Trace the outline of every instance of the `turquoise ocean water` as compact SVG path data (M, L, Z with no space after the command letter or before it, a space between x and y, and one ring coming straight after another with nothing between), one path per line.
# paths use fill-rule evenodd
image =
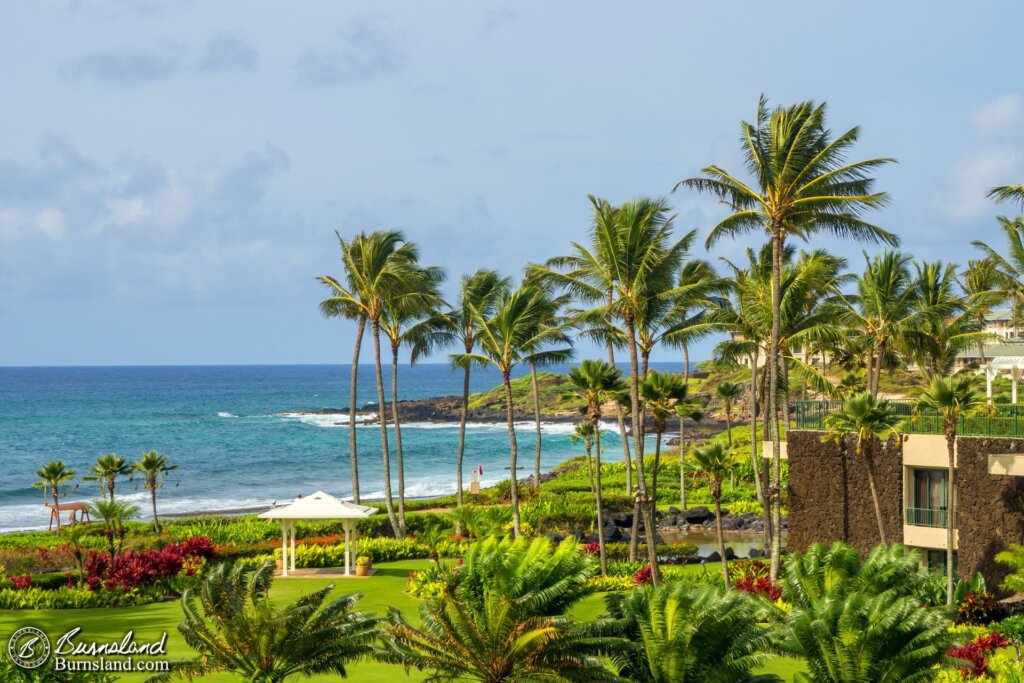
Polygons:
M347 426L345 417L305 414L319 408L348 406L349 366L179 366L165 367L0 368L0 530L46 527L47 517L40 491L32 488L36 467L52 458L62 459L81 473L102 453L115 452L134 458L144 450L157 449L181 465L177 481L172 478L159 494L161 512L184 512L259 506L321 489L341 497L351 495ZM408 497L453 493L458 424L411 423L402 427ZM482 466L485 485L507 477L508 439L503 422L469 426L465 459L466 483L472 470ZM460 393L462 375L443 363L401 367L399 398L416 399ZM360 489L364 498L383 496L382 461L377 424L357 427L360 450ZM547 469L579 451L568 440L571 424L544 424L543 466ZM519 425L520 463L532 468L534 448L532 424ZM361 405L376 401L372 366L360 366L359 401ZM473 391L487 389L501 381L497 373L473 370ZM99 495L96 483L82 482L69 500L87 500ZM120 492L145 503L144 494L127 481L119 484ZM621 450L610 443L606 458L621 457Z

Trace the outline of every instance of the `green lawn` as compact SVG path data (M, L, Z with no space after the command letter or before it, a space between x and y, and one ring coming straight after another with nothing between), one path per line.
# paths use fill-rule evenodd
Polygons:
M0 643L5 643L16 629L25 626L36 626L45 631L53 640L74 627L82 627L81 640L121 639L127 630L133 630L139 642L158 639L165 630L168 634L169 651L172 658L191 656L192 652L185 644L176 628L181 616L179 603L174 601L137 607L66 610L15 611L0 609ZM408 572L425 567L427 559L377 564L377 573L369 579L338 580L334 593L361 592L363 596L358 606L361 610L384 615L390 607L396 607L411 617L416 616L418 601L405 593ZM412 670L407 678L400 667L372 662L361 662L349 667L349 679L369 683L385 683L404 680L419 681L424 677ZM300 595L321 588L330 581L326 579L283 579L275 581L272 591L272 598L284 602L292 601ZM762 670L775 673L790 681L794 673L803 669L798 662L775 658ZM602 612L601 596L592 596L578 605L573 613L580 618L594 618ZM205 680L223 682L238 680L230 674L209 675ZM144 674L123 676L125 681L140 681L146 679ZM337 680L328 675L309 680Z

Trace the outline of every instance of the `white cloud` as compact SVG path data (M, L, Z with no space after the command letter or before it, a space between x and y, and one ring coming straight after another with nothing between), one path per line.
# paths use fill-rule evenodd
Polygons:
M38 212L35 221L37 229L51 239L56 239L64 236L65 222L63 214L59 209L48 207Z
M985 135L998 135L1006 133L1017 133L1024 124L1024 103L1019 95L1015 93L1009 93L985 105L974 113L972 121L979 132Z

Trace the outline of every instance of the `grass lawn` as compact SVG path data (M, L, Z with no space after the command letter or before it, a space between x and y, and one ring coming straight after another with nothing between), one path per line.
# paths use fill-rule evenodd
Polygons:
M29 611L0 610L0 643L6 643L14 631L23 626L35 626L45 631L52 641L75 626L83 628L78 640L120 640L126 631L133 630L137 641L142 642L159 639L164 632L168 632L168 648L171 658L191 657L193 653L185 644L176 627L181 619L180 602L174 601L137 607L70 610L47 610ZM335 594L361 592L363 596L359 603L359 610L385 615L389 607L396 607L411 617L416 617L419 601L405 594L407 576L410 571L422 568L428 564L427 559L377 564L377 573L369 579L336 580ZM367 661L354 664L349 669L349 679L369 683L384 683L404 680L417 681L424 677L414 670L407 677L400 667ZM290 579L275 580L271 593L274 600L289 602L301 595L321 588L328 583L327 579ZM795 672L804 670L799 662L773 658L761 671L776 673L789 682ZM594 618L602 612L603 604L600 596L592 596L578 605L573 613L580 618ZM221 682L236 681L236 677L230 674L209 675L205 680ZM124 681L140 681L146 679L146 674L124 675ZM307 680L338 680L330 675ZM701 571L700 567L691 564L693 571Z

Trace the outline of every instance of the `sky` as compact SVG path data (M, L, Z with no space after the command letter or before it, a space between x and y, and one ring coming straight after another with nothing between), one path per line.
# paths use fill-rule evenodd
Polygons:
M892 193L892 203L871 218L902 238L904 248L920 258L962 261L976 256L971 239L999 243L995 217L1013 210L984 198L992 185L1024 182L1024 84L1018 47L1024 7L1018 3L818 2L734 3L577 1L203 2L195 0L42 0L0 7L0 191L0 366L350 362L354 326L321 316L316 306L326 293L315 276L341 273L335 229L344 235L395 227L421 246L423 261L448 268L450 296L461 273L488 266L518 277L524 264L567 252L571 240L584 240L590 219L588 193L619 202L638 196L667 196L680 232L697 228L702 238L726 210L712 199L671 188L711 163L740 172L739 121L752 118L762 92L774 103L827 100L832 130L862 126L855 157L893 156L900 162L877 173L878 188ZM699 250L705 258L737 257L756 237ZM861 246L823 237L814 241L862 265ZM709 357L710 341L691 352L694 360Z

